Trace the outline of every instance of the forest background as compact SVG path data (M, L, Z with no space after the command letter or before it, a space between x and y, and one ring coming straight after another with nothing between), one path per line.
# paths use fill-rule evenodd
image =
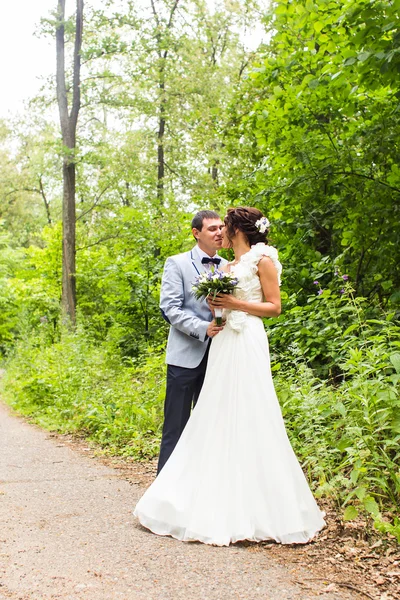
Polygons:
M191 248L190 219L198 208L213 208L223 214L228 206L257 205L272 222L271 243L278 248L284 268L282 316L265 322L270 342L274 380L291 441L317 496L333 498L347 520L365 512L378 529L400 539L400 521L395 509L400 503L400 328L400 208L400 0L279 0L263 6L255 0L227 0L212 5L202 0L143 0L139 3L108 0L98 9L78 0L62 18L62 0L55 0L54 14L42 19L42 34L58 43L65 42L65 78L48 81L22 117L0 121L0 347L4 362L3 395L8 402L46 428L84 434L111 452L146 460L158 452L164 397L164 352L168 329L158 310L160 279L165 257ZM71 143L65 122L61 132L54 116L63 82L70 122L76 108L76 134ZM65 187L68 168L74 175L74 219L65 212ZM68 281L74 281L72 310L63 293L66 250L73 259ZM269 40L250 52L246 40L262 22ZM82 44L77 50L79 11L82 15ZM73 220L74 245L65 245ZM78 55L81 78L75 78Z

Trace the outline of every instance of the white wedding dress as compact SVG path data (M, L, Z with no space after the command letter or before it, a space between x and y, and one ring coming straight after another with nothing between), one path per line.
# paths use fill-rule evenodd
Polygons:
M197 404L173 453L158 476L139 501L134 512L143 526L160 535L168 535L183 541L195 541L222 546L241 540L274 540L280 543L306 543L324 526L323 513L319 510L288 439L271 375L268 341L261 318L238 311L227 311L226 327L212 341L204 383ZM257 265L262 256L269 256L275 264L279 279L281 270L276 249L261 243L252 247L232 269L240 281L234 293L239 298L255 302L262 301L262 291L257 271Z

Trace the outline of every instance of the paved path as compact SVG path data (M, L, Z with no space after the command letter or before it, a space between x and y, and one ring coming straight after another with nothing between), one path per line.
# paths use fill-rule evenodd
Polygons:
M292 579L307 578L307 573L294 575L272 561L260 547L235 546L228 548L217 548L195 543L188 544L150 534L135 521L131 511L144 489L122 479L118 471L105 466L95 459L87 458L69 448L58 438L50 438L48 434L10 414L7 409L0 405L0 599L29 600L63 599L68 600L232 600L236 599L257 600L282 600L314 598L317 592L306 591ZM353 596L329 592L322 595L325 600L343 600Z

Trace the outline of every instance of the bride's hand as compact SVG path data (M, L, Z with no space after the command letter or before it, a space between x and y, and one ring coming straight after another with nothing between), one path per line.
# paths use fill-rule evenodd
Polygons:
M213 311L216 308L223 308L231 310L239 310L240 302L239 300L235 298L232 294L218 294L215 299L209 298L208 301L210 307Z

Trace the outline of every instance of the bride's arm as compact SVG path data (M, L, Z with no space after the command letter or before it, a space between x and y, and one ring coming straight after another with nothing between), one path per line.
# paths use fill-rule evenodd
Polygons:
M280 315L281 311L281 305L280 292L276 268L270 258L264 256L258 264L258 273L265 301L256 303L244 301L237 298L230 294L219 294L214 301L209 301L210 307L214 308L218 307L233 310L240 310L252 315L263 317L276 317Z

